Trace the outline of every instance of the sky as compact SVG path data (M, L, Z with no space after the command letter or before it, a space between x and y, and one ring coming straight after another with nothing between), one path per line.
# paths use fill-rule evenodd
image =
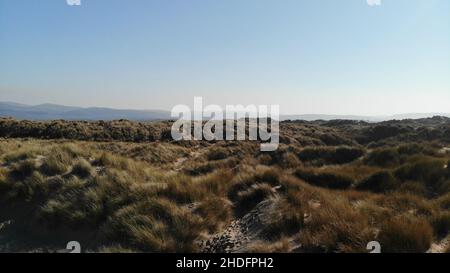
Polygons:
M194 96L202 96L205 104L280 105L281 114L324 114L387 115L405 113L450 112L450 0L381 0L379 5L369 5L367 0L126 0L81 0L81 6L68 6L65 0L0 0L0 101L10 101L29 104L52 103L75 106L96 106L129 109L156 109L169 110L177 104L193 105Z

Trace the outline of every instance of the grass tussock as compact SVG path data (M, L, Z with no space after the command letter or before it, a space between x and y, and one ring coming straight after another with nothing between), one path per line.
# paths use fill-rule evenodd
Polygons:
M382 171L372 175L366 179L364 180L356 186L357 189L362 190L369 191L377 193L381 193L396 190L399 186L399 184L393 174L387 171Z
M424 252L428 250L431 244L433 236L433 229L427 221L420 219L412 219L408 217L399 217L384 221L379 236L379 240L382 246L382 251L385 252Z
M298 157L301 161L312 162L316 164L322 165L327 164L342 164L351 162L359 158L365 154L365 149L353 147L341 146L339 147L312 147L306 148L302 150L298 153Z
M223 198L214 197L210 197L201 202L201 204L196 208L195 213L199 215L204 220L204 224L207 228L210 233L217 231L232 219L232 204L227 199Z
M352 178L343 174L324 171L308 168L298 168L294 174L299 178L303 180L312 185L325 188L334 189L346 189L350 187L354 182Z
M72 168L72 174L77 176L81 178L87 178L91 176L94 170L93 169L91 165L87 160L83 159L79 159Z

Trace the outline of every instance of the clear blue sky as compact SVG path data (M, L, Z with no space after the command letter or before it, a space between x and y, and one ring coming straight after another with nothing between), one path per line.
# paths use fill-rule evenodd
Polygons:
M203 96L206 104L279 104L283 114L303 114L307 113L379 115L418 112L450 112L450 0L382 0L381 6L370 6L363 0L102 0L82 0L82 6L68 6L65 0L0 0L0 100L35 104L47 102L79 106L104 106L120 108L155 109L169 109L180 103L192 105L194 96Z

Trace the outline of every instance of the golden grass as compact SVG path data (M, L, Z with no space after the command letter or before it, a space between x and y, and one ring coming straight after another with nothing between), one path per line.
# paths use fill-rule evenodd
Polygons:
M301 147L295 142L295 134L289 136L276 153L261 153L257 145L247 142L187 143L183 144L163 142L143 143L8 139L0 141L0 215L14 216L17 223L27 223L26 234L30 237L56 233L70 241L75 231L92 237L90 251L107 252L201 252L197 240L205 235L223 231L232 221L239 219L265 201L274 202L267 214L269 219L260 228L260 236L248 245L247 252L287 252L292 251L315 252L366 252L367 241L380 240L385 252L425 252L431 240L448 235L450 202L449 171L444 166L449 156L436 154L434 148L411 145L384 147L366 153L366 149L359 146ZM317 140L304 138L308 145L323 144L325 139ZM309 129L299 125L301 133L306 134ZM134 132L129 137L138 137L140 133ZM388 159L393 154L399 158ZM335 138L339 142L346 139Z
M428 250L431 244L433 233L432 228L428 222L422 219L414 219L410 217L398 217L392 219L386 220L383 224L379 235L379 239L383 252L424 252Z

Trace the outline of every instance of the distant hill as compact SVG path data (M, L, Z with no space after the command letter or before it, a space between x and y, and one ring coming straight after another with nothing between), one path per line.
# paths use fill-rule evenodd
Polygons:
M66 106L54 104L42 104L33 106L11 102L0 102L0 117L12 117L17 119L38 120L56 120L60 119L69 120L109 120L126 119L139 121L152 120L163 120L170 119L170 112L166 111L152 110L126 110L107 108L103 108L95 107L87 108Z
M389 115L383 116L370 116L348 115L332 115L316 114L294 115L281 115L281 120L303 120L308 121L323 120L327 121L334 120L358 120L372 122L378 122L392 120L418 119L431 118L437 116L450 117L450 113L408 113L406 114L393 115L387 116Z
M76 107L51 104L29 105L12 102L0 102L0 117L12 117L16 119L37 120L56 120L60 119L69 120L85 120L89 121L100 120L112 120L125 119L138 121L155 120L164 120L171 119L170 112L161 110L141 110L119 109L94 107L88 108ZM359 120L371 122L377 122L389 120L417 119L424 118L430 118L434 116L441 116L450 117L450 113L412 113L406 114L387 116L369 116L347 115L325 115L317 114L295 115L281 115L280 120L303 120L307 121L322 120L328 121L331 120Z

